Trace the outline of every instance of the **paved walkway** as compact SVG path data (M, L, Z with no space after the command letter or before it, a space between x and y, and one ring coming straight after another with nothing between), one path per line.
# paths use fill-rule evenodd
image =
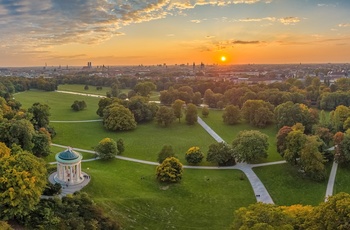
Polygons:
M327 201L328 197L333 195L333 191L336 175L338 165L339 164L334 161L332 167L328 182L325 196L325 201Z

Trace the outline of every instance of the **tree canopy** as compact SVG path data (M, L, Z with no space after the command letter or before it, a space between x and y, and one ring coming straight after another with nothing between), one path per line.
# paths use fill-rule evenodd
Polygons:
M115 103L113 103L105 108L103 111L103 123L105 128L112 131L118 131L131 130L136 128L137 124L134 118L134 116L129 109L119 104Z
M110 138L103 138L95 148L95 150L98 154L101 159L108 160L115 158L115 157L118 153L117 143L112 139Z
M159 181L164 182L173 182L171 183L179 182L182 178L183 170L182 165L178 159L174 157L168 157L170 158L166 158L156 169L156 176Z

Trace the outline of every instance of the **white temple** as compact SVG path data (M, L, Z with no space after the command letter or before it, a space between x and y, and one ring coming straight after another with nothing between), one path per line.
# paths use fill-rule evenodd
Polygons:
M54 178L54 180L62 185L74 185L82 183L84 180L84 176L81 171L81 165L82 155L71 148L69 146L69 148L62 152L56 154L55 159L56 157L57 165L57 173Z

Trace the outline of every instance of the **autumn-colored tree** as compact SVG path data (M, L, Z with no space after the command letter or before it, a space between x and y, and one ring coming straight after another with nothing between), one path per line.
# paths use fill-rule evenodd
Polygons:
M283 158L284 154L284 153L287 147L286 140L287 135L292 131L292 128L288 126L283 126L278 132L276 137L277 141L276 145L277 147L277 151Z
M331 112L330 117L330 122L332 126L335 131L345 131L344 128L344 123L350 115L350 108L343 105L338 105L335 110Z
M168 157L170 158L166 158L156 169L156 176L159 181L164 182L173 182L171 183L179 182L182 178L183 171L183 167L179 160L177 158L173 157Z
M225 109L223 115L222 114L223 122L226 124L231 125L239 123L239 122L241 118L241 112L238 106L232 105L227 105Z
M47 179L46 176L46 171L45 162L32 154L24 151L18 148L15 153L9 153L10 150L2 143L0 143L0 156L0 180L0 219L10 219L16 217L22 217L28 214L39 201L46 184Z
M256 130L252 130L248 131L243 131L239 132L238 136L234 139L232 144L233 148L234 155L238 162L242 162L253 163L257 162L262 159L267 157L268 156L267 151L269 145L268 140L268 136Z
M234 212L234 219L230 229L235 230L246 230L250 229L261 230L265 229L274 230L280 230L278 229L287 230L292 230L293 228L291 219L286 213L282 211L282 208L276 205L272 204L267 204L258 202L260 203L251 204L247 207L242 207Z
M340 132L338 132L334 135L333 139L334 145L335 143L334 158L335 162L342 164L346 162L345 156L344 155L342 151L342 146L341 146L344 139L344 133Z
M350 195L346 193L341 192L333 196L328 197L327 201L324 202L315 207L312 213L308 217L304 229L316 230L323 229L350 229Z
M118 153L117 145L115 141L113 139L109 138L103 138L95 148L95 150L100 158L105 160L109 160L115 158L115 157Z
M113 103L105 108L103 111L103 121L104 127L108 130L114 131L118 131L131 130L136 128L136 122L134 118L134 116L129 109L119 104L115 103Z
M183 115L183 106L185 103L185 102L179 99L177 99L172 105L172 106L174 113L175 116L178 120L180 124L180 120Z
M201 162L204 157L204 156L200 148L195 146L196 147L192 147L187 150L185 156L186 161L190 164L197 164Z
M194 104L190 103L188 105L187 103L186 110L186 120L187 124L192 125L196 123L197 121L197 108Z

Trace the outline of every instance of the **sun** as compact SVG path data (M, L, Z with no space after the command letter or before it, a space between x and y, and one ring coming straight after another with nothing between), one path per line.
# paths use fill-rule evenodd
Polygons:
M226 57L225 56L221 56L221 58L220 58L222 62L225 62L226 61Z

